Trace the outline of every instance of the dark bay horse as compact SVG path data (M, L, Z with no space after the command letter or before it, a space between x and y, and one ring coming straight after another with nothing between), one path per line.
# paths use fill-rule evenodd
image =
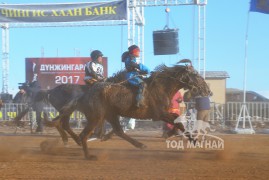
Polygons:
M174 125L183 131L184 131L184 127L178 123L174 124L174 119L178 116L168 112L169 107L172 97L178 90L182 88L191 90L195 95L206 96L210 95L211 92L208 86L202 77L192 67L188 66L176 65L172 67L168 67L164 65L160 65L151 74L149 78L145 78L144 80L147 85L147 88L145 94L145 106L139 108L135 107L136 98L136 91L129 85L125 81L125 71L121 71L108 79L110 82L97 83L90 88L83 96L74 99L64 106L61 110L62 115L60 115L53 120L53 123L57 124L64 121L60 118L66 114L68 115L78 108L85 114L88 123L80 134L79 137L82 143L84 154L86 159L96 159L96 156L90 155L88 149L87 140L95 128L106 120L112 125L113 131L115 134L137 147L142 149L146 147L145 145L130 137L124 133L120 124L119 116L143 119L152 119L153 121L157 121L161 120Z
M45 102L51 104L55 109L61 113L61 109L74 98L79 97L86 93L87 93L91 86L87 85L69 84L62 84L50 90L43 90L38 92L34 100L34 102ZM80 141L78 136L74 133L70 127L69 120L72 113L68 114L64 114L61 116L62 120L61 126L56 126L56 127L60 134L65 145L68 141L68 137L65 131L67 131L70 135L77 143L79 145L81 145L81 141ZM47 114L45 111L44 115L45 117L45 121L47 118ZM77 106L76 110L77 110L81 111L79 107L81 106Z

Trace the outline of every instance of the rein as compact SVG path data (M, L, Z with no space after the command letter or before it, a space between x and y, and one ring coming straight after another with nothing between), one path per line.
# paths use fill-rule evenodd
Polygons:
M178 82L183 84L187 84L187 82L183 81L182 79L187 76L189 77L189 74L184 74L179 78L181 79L179 79L175 77L169 77L167 78L173 79ZM196 88L200 86L196 83L192 81L189 83L188 82L190 88L187 88L191 91L194 91L194 89L198 89ZM191 79L190 77L189 79Z
M136 75L132 77L124 80L120 82L115 83L113 84L118 84L119 85L124 83L133 78L141 76L142 77L144 76L142 75Z

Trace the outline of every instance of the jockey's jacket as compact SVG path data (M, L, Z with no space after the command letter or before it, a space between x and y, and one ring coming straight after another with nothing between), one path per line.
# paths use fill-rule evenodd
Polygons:
M104 78L103 73L103 65L99 63L92 61L91 61L87 63L85 67L85 75L84 80L91 80L89 79L102 80Z
M138 63L135 57L130 55L126 57L124 61L125 63L125 67L127 71L126 78L130 84L134 85L135 86L139 86L143 81L139 75L144 75L149 73L150 72L149 68L142 64L143 63Z
M183 99L181 94L178 90L173 97L171 101L170 108L169 107L169 112L178 114L179 116L180 114L180 106L179 104L182 100Z

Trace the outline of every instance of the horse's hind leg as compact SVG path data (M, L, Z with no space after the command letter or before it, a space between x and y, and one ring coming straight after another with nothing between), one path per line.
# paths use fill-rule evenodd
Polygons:
M66 117L63 117L61 121L62 121L63 128L66 132L67 130L67 132L80 147L81 145L81 140L78 135L74 133L74 132L70 127L69 120L69 116L64 116Z
M120 137L124 139L135 146L136 147L141 149L145 149L146 147L147 146L130 137L124 133L120 124L119 119L118 117L113 117L115 118L110 118L109 121L112 126L113 130L114 133Z
M67 145L68 139L68 137L66 133L63 128L62 123L62 118L64 117L59 118L59 116L58 116L51 121L48 120L48 116L47 113L44 113L44 121L47 125L52 126L54 126L58 131L61 137L64 144L65 145Z

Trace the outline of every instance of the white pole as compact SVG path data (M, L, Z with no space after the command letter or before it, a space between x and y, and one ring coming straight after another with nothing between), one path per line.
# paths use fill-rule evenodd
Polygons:
M240 132L238 128L239 124L242 118L243 124L243 133L250 133L252 134L256 132L253 129L250 117L247 109L246 102L246 90L247 72L247 56L248 40L248 36L249 18L249 14L250 12L248 10L247 21L246 33L245 42L245 50L244 67L244 79L243 102L240 112L240 113L238 117L236 126L235 130L239 133ZM248 119L250 127L249 131L244 131L246 130L245 127L246 123L246 118Z
M243 89L244 87L243 92L243 107L244 105L243 114L243 128L245 128L245 122L246 112L245 114L246 110L246 90L247 74L247 55L248 41L248 37L249 21L249 12L248 10L247 19L246 35L245 40L245 56L244 60L245 58L244 67L244 85Z

